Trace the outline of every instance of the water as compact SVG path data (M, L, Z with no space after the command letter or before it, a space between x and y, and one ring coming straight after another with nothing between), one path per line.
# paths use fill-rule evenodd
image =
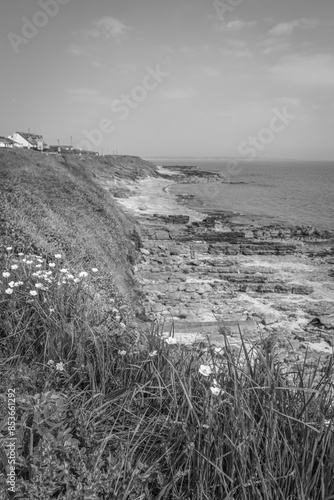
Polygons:
M259 160L261 161L239 161L241 173L230 176L230 183L194 184L173 186L171 192L175 194L195 194L196 198L207 208L223 209L236 211L249 216L254 216L271 221L302 225L314 226L323 229L334 231L334 162ZM168 166L175 165L195 165L202 170L226 173L227 160L202 160L154 159L155 164Z

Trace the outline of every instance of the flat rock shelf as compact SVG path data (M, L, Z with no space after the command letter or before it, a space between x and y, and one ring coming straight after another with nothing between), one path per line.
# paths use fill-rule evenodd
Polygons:
M173 182L191 182L192 175L197 183L196 171L183 172L175 168L170 170L160 168L161 179L148 178L128 186L132 194L124 199L118 199L124 210L136 216L141 232L141 257L135 267L135 275L144 293L144 305L146 318L158 321L162 334L169 334L185 344L209 342L218 347L224 346L226 338L231 346L241 347L241 336L252 344L262 339L270 340L278 358L287 363L302 361L307 353L310 365L317 363L319 358L327 359L334 351L334 241L331 233L310 227L295 227L279 224L259 225L232 212L195 210L192 197L171 196L166 188ZM204 182L217 181L216 176L204 178Z

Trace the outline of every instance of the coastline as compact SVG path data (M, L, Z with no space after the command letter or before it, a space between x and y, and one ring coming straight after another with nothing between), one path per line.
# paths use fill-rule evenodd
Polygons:
M179 170L157 167L159 178L146 178L127 185L131 192L129 197L117 200L126 212L135 217L139 225L142 242L141 257L134 270L137 279L145 294L144 306L147 319L157 318L161 325L161 332L165 334L172 332L176 339L185 344L205 342L207 334L210 342L220 348L226 342L220 331L222 325L231 345L239 348L241 342L240 333L252 343L262 338L270 339L275 343L277 355L283 360L293 362L304 356L307 349L314 364L318 356L328 357L333 351L334 317L334 281L331 271L334 260L333 253L328 243L328 233L311 228L294 227L275 223L265 226L238 220L238 214L228 211L207 211L204 206L196 210L194 200L172 195L169 190L177 183L191 182L198 172L184 174ZM208 174L205 183L217 178Z

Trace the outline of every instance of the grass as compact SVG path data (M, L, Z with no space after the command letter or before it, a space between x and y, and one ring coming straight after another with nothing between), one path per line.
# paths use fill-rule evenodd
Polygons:
M30 235L23 224L10 226L2 223L2 247L0 251L0 433L0 498L86 500L104 499L131 500L217 500L330 500L334 498L333 356L329 357L327 365L307 370L307 359L299 366L290 369L276 360L271 345L264 341L248 349L244 341L240 352L233 351L225 338L225 347L220 350L208 345L185 347L159 333L159 325L153 323L149 331L141 332L133 324L128 304L120 298L115 287L103 293L106 283L103 257L79 258L64 245L58 249L47 240L44 230L39 231L40 213L59 216L54 228L60 223L64 229L68 220L61 213L61 206L68 202L66 195L60 193L61 203L56 202L57 185L45 195L45 185L35 189L39 175L33 170L31 184L23 196L23 185L15 186L12 192L21 193L21 204L8 197L6 208L14 207L17 221L25 214L34 231ZM12 415L16 417L16 491L12 494L6 481L9 465L4 443L11 437L12 428L7 419ZM72 193L72 205L85 193L94 200L93 192L100 193L87 174L80 196ZM37 199L37 191L43 203L36 212L37 222L31 220L25 196ZM69 242L76 246L77 233L63 237L60 231L60 243ZM81 255L87 256L90 242L80 239ZM15 405L8 406L9 389L15 389ZM104 199L106 205L101 213L101 226L111 205ZM126 237L119 228L113 244ZM61 182L66 167L55 182ZM124 269L110 271L122 275ZM87 208L89 230L91 213ZM96 242L96 251L103 253ZM15 240L22 233L23 240Z
M201 346L186 348L160 335L158 327L153 325L144 342L128 330L120 311L115 306L106 311L90 292L91 281L99 280L99 270L77 273L65 268L59 255L51 261L36 255L16 255L10 246L4 253L0 293L1 319L0 333L2 402L1 431L3 438L9 438L6 392L15 388L16 444L16 498L24 500L52 498L65 499L228 499L329 500L334 497L333 376L331 362L324 368L321 376L305 378L302 367L290 373L274 359L271 349L266 343L255 346L251 352L234 353L226 342L225 349ZM6 462L3 458L1 481L2 490L6 491L5 476Z

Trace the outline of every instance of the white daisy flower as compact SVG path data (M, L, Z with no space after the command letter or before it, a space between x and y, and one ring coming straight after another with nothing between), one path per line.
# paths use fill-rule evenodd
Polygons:
M11 264L11 269L14 270L18 269L18 265L14 264L12 266Z
M215 396L218 396L223 392L222 389L216 386L212 387L210 387L210 389L211 393Z
M174 345L178 343L178 342L175 338L171 337L170 337L166 339L165 338L166 343L172 345Z
M199 372L201 374L206 377L210 376L212 374L212 370L210 366L204 365L200 365Z
M55 257L57 259L61 259L62 257L62 255L60 254L56 254Z
M37 291L33 290L29 292L31 296L35 296L38 295Z
M11 295L13 292L13 290L14 289L10 288L6 290L5 291L6 294Z
M8 272L3 272L3 274L2 274L4 278L6 278L10 277L10 273Z

